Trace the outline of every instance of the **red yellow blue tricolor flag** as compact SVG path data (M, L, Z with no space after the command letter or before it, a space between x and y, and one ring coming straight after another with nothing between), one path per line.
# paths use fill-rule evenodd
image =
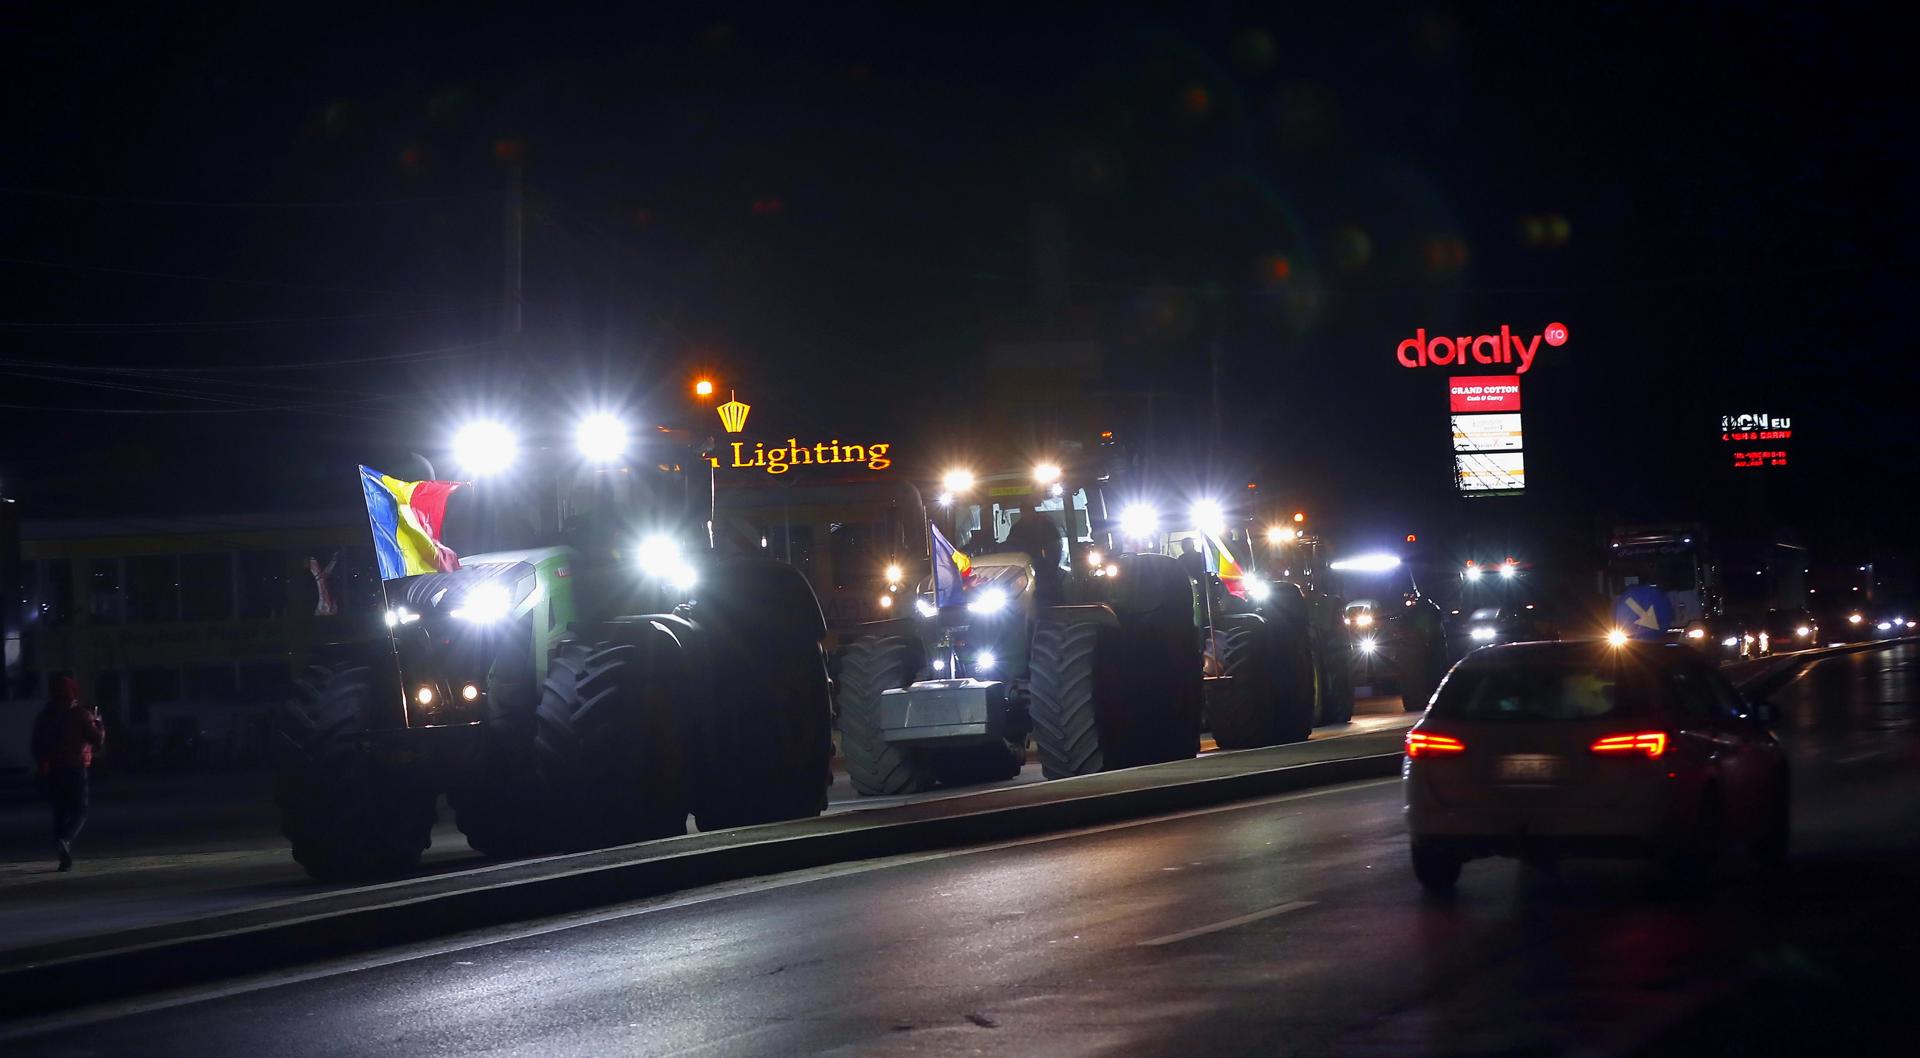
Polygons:
M1244 572L1223 542L1210 534L1205 534L1207 569L1218 576L1226 589L1235 596L1244 596Z
M932 557L935 605L941 607L959 604L965 577L972 565L969 556L955 548L943 535L936 524L930 523L930 538Z
M402 481L363 465L359 470L382 581L431 572L445 572L460 569L458 556L440 542L448 497L464 483L451 481Z

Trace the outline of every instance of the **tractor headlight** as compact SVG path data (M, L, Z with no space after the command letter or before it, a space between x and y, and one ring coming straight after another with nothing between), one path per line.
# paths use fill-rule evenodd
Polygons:
M415 622L420 619L420 615L403 606L386 611L385 623L390 628Z
M1728 637L1722 640L1722 646L1729 648L1739 647L1741 640L1737 637Z
M1802 625L1795 628L1795 635L1801 638L1805 638L1811 636L1811 627Z
M933 602L921 596L915 600L915 609L921 616L929 618L937 617L939 612L938 608Z
M1133 503L1122 509L1119 516L1119 527L1123 536L1134 539L1147 539L1153 537L1158 531L1159 513L1152 505L1145 503Z
M1244 588L1249 598L1256 603L1263 603L1271 597L1272 591L1270 586L1266 581L1258 579L1250 579L1245 582Z
M901 583L904 578L904 572L901 566L897 563L888 565L885 571L885 579L889 585L896 585Z
M459 605L449 612L452 617L478 624L492 624L505 619L512 610L512 596L505 586L496 582L489 581L475 586L464 593Z
M684 554L677 540L667 534L656 534L642 539L636 552L635 560L642 573L683 591L690 589L697 581L697 572Z
M988 615L997 613L1005 609L1009 601L1007 593L1003 589L989 588L967 603L968 612L980 615Z
M1697 640L1704 639L1707 634L1705 630L1700 628L1693 628L1686 631L1686 637L1691 640Z
M1354 616L1353 623L1356 627L1365 628L1370 627L1374 622L1374 617L1370 612L1362 611Z
M1371 637L1366 637L1359 640L1356 645L1359 651L1363 654L1371 654L1375 652L1377 648L1377 643L1375 639Z
M1496 634L1494 629L1489 627L1476 627L1471 630L1470 635L1472 639L1476 641L1487 642L1491 641L1495 638Z
M975 654L973 661L973 667L975 671L984 672L990 671L994 666L997 659L993 652L989 650L982 650Z
M581 455L590 461L597 463L611 462L623 455L628 443L628 431L624 423L616 416L604 413L597 413L584 418L576 428L576 444Z
M1204 499L1193 503L1191 510L1191 518L1195 528L1208 535L1218 536L1224 533L1226 526L1226 520L1224 510L1219 502L1211 499Z
M1863 615L1859 613L1853 613L1848 615L1847 619L1850 624L1858 625L1864 621Z
M477 478L502 472L511 466L517 457L517 440L513 432L500 423L489 420L480 420L465 425L456 432L453 442L455 461L467 472Z

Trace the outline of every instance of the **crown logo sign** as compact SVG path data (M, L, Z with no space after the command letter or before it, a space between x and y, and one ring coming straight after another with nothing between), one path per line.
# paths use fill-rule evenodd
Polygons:
M730 391L730 400L716 409L725 429L729 433L738 433L742 431L751 406L737 400L737 396Z

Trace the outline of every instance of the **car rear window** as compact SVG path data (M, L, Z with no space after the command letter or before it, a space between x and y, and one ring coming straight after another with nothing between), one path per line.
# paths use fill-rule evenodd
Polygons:
M1528 661L1496 666L1461 667L1452 672L1433 707L1435 718L1493 722L1509 721L1526 722L1576 721L1613 717L1644 716L1652 710L1655 685L1645 667L1625 659L1616 662Z

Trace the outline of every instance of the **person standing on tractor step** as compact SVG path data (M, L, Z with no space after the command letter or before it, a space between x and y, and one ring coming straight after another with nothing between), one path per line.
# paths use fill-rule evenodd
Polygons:
M49 700L36 718L32 734L34 755L51 804L54 837L58 850L58 871L65 872L72 868L71 846L85 823L89 802L89 771L95 750L105 743L105 728L97 709L85 709L80 702L77 684L71 675L53 676Z

